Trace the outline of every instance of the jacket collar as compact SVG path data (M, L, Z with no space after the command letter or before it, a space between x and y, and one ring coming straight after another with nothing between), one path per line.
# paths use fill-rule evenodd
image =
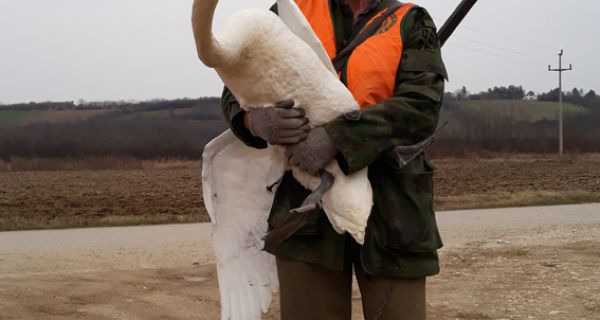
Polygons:
M372 0L370 5L367 7L366 7L364 11L359 14L359 16L361 16L367 14L373 10L380 4L382 0ZM344 4L348 1L346 0L336 0L340 3Z
M379 6L382 0L372 0L369 6L365 8L362 12L358 14L355 23L357 23L374 10ZM347 0L334 0L340 4L346 4Z

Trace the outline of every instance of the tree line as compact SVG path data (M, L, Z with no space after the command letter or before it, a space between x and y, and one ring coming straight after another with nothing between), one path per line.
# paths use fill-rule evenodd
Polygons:
M205 144L225 130L227 126L223 119L219 104L220 98L208 97L195 99L157 100L138 102L115 102L111 101L78 103L66 102L50 102L19 104L0 106L0 111L54 111L107 109L108 111L87 119L68 122L56 122L10 123L0 125L0 158L6 161L12 157L37 158L47 158L116 157L131 157L141 159L165 159L169 158L188 159L200 159Z
M531 100L557 102L559 98L559 88L536 94L519 86L511 85L502 87L496 87L477 93L471 93L464 87L454 92L445 93L442 116L450 119L450 129L444 130L433 149L434 153L440 156L491 152L496 153L556 153L558 142L558 121L555 117L535 119L525 113L527 108L511 108L510 101ZM593 89L585 92L581 89L575 89L563 93L563 101L586 108L586 112L565 114L564 131L566 152L600 152L600 98ZM478 103L479 108L470 108L468 102L478 100L507 100L505 111L494 108L486 108L486 102Z
M200 159L205 144L228 128L221 112L219 98L209 97L194 99L156 100L141 102L47 102L0 106L0 111L23 110L31 111L108 109L108 112L100 113L89 119L72 122L47 122L0 124L0 159L6 160L15 157L35 158L130 157L141 159ZM470 94L466 88L454 93L446 93L442 118L451 119L448 128L444 129L431 152L439 156L454 156L468 153L503 152L550 153L555 151L557 144L557 123L555 119L530 119L520 114L521 109L517 108L510 112L498 112L497 108L485 108L485 102L477 108L469 107L467 100L513 100L526 99L529 94L520 86L494 87L478 94ZM594 91L573 90L565 94L565 101L586 107L588 112L565 115L565 147L567 152L600 152L600 101ZM535 99L543 101L557 101L558 90L550 91L535 95Z
M586 93L581 89L573 88L572 90L563 94L563 101L588 108L593 108L600 107L600 96L598 96L594 90L590 90ZM545 93L540 94L536 97L540 101L558 101L559 97L559 90L558 88Z
M559 89L557 88L537 94L532 91L526 91L522 86L510 85L490 88L486 91L482 91L477 93L472 93L464 86L460 89L453 92L447 92L445 95L446 102L473 100L533 100L555 102L559 100ZM600 97L593 89L586 92L582 89L574 88L570 91L563 92L563 101L569 103L581 106L587 108L600 108Z
M194 99L175 99L171 100L165 99L157 99L145 101L88 101L80 100L76 102L72 101L56 102L35 102L0 105L0 111L58 111L81 110L99 110L103 109L118 110L134 112L152 111L172 109L193 108L209 108L219 104L219 98L215 97L202 97Z

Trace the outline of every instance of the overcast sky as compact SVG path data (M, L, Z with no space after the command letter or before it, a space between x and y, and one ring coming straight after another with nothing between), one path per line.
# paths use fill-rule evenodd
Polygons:
M220 95L222 84L214 72L202 66L196 57L190 22L191 0L0 0L0 103L54 100L137 100L210 96ZM464 85L473 93L497 85L523 85L527 90L546 91L557 86L557 74L548 72L548 63L557 68L559 49L565 48L564 64L573 63L574 70L564 74L564 87L600 90L600 43L598 39L600 34L600 0L480 0L476 6L445 47L443 52L450 78L446 89L451 92ZM216 25L235 10L247 7L268 8L274 0L221 0L218 7ZM414 0L429 10L440 27L460 0Z

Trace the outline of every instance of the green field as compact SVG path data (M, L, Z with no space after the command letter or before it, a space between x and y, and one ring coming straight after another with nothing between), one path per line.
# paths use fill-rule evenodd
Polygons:
M136 113L144 117L156 117L160 116L160 111L145 111L147 112ZM134 115L136 115L135 112Z
M39 112L33 111L1 111L0 114L0 124L19 123L32 116L39 114Z
M172 116L184 117L184 118L194 113L199 114L203 110L195 110L192 108L178 108L174 109L169 109L150 111L144 111L140 113L144 117L174 117ZM208 116L215 115L209 112L206 112L206 115ZM218 113L216 119L220 119L220 113ZM209 120L216 120L213 118Z
M471 100L460 102L461 107L469 110L477 110L483 112L488 112L491 114L507 117L518 120L527 120L531 121L548 120L556 120L558 112L560 107L558 102L529 101L521 100ZM563 103L563 109L565 114L581 113L587 111L583 107L567 103Z

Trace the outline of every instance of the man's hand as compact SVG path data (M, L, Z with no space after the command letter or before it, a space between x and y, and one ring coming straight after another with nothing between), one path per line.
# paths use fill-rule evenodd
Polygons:
M306 139L310 128L304 110L297 108L293 108L294 104L293 100L288 100L279 102L272 107L256 108L249 110L244 116L244 124L251 134L264 140L271 144L279 145L296 144Z
M334 159L337 153L337 149L333 141L323 127L315 127L308 133L308 137L303 141L287 149L291 165L297 167L301 170L311 175L315 175L321 171L330 162Z

